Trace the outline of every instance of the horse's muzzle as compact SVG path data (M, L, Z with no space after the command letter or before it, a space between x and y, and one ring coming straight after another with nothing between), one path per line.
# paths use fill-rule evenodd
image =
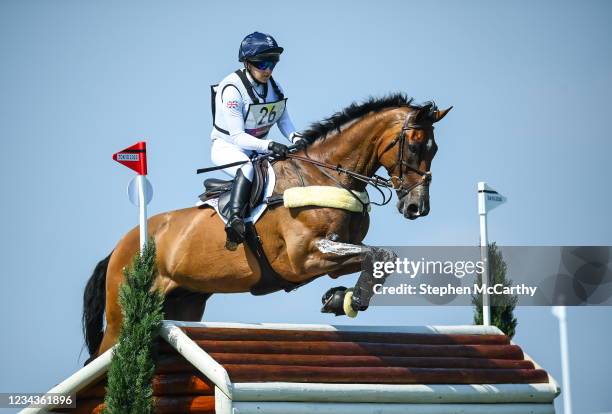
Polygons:
M411 220L428 215L430 210L429 195L428 190L415 191L413 190L398 201L397 206L399 212L406 218Z

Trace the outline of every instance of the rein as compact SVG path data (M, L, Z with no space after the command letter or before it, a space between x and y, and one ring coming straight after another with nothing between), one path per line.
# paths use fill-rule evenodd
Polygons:
M287 157L293 159L303 161L317 166L322 173L347 191L358 201L362 204L364 213L367 209L367 204L363 202L353 190L336 178L322 170L321 168L329 169L348 176L366 184L372 185L376 190L380 192L382 199L381 203L372 202L372 204L380 206L388 204L392 198L392 193L385 194L381 187L389 189L394 188L391 180L374 174L373 177L369 177L344 168L339 165L335 165L311 159L311 158L288 153Z
M299 160L346 175L356 180L372 186L381 193L382 199L380 203L372 202L372 204L380 206L388 204L392 197L391 190L396 190L400 198L411 191L415 188L422 185L427 185L431 182L432 176L431 171L423 171L410 165L407 161L403 159L403 155L406 138L406 131L413 129L425 129L430 126L425 125L415 124L411 122L412 117L410 113L406 118L400 132L396 138L383 150L383 154L399 143L398 159L396 165L400 165L399 176L393 176L388 179L375 174L371 177L346 169L340 166L315 160L308 157L292 154L288 154L287 158ZM420 180L413 184L405 186L404 171L402 167L421 176ZM352 194L363 206L365 211L367 207L353 191L340 181L331 175L326 173L319 168L322 173ZM389 189L389 193L385 194L381 187ZM398 183L397 187L393 182L393 179L397 179Z

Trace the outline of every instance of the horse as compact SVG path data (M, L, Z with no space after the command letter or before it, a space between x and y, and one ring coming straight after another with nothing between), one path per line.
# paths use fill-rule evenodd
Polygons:
M302 133L310 144L304 149L272 164L276 177L275 192L280 194L291 187L321 185L342 187L351 191L364 191L367 184L385 185L398 196L397 209L407 220L427 216L430 210L429 194L431 164L437 150L432 125L441 120L453 107L440 111L432 101L418 106L407 95L399 93L352 104L323 121L315 123ZM157 289L165 295L164 313L166 319L197 321L202 319L207 299L214 293L248 292L263 276L253 251L241 244L233 252L225 248L226 236L223 223L212 208L190 207L158 214L148 219L148 234L156 243L156 275L152 289ZM364 262L376 258L389 259L389 252L362 244L370 225L368 211L354 212L336 208L309 206L290 208L280 206L268 208L256 224L264 252L273 270L285 280L298 286L325 275L335 278L362 270ZM124 236L109 255L97 264L85 288L82 321L85 341L91 356L88 362L112 347L117 340L123 316L118 302L119 288L124 279L123 270L139 251L139 228L135 227ZM363 269L349 302L346 287L333 288L324 295L324 310L339 315L367 309L374 281L371 273ZM382 166L391 178L385 179L375 174ZM104 315L107 323L103 329Z

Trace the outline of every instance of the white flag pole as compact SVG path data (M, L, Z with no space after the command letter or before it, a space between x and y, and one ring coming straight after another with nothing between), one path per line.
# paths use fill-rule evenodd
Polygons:
M483 325L488 327L490 324L490 308L488 291L489 279L488 243L487 224L487 214L485 197L486 193L485 192L487 187L485 182L478 182L478 204L480 227L480 247L481 259L483 266L482 281L481 281L483 290L482 303Z
M147 234L148 236L147 227L147 202L145 180L146 180L145 175L139 175L137 176L138 190L139 214L140 238L140 251L142 256L144 251L144 247L147 241Z
M508 199L483 182L478 182L478 206L480 222L480 240L481 260L483 264L482 284L483 292L483 299L482 303L483 309L483 325L487 326L491 324L490 317L490 302L487 288L491 282L490 277L490 269L487 224L487 215L489 211L504 203Z
M572 412L570 385L570 374L569 359L568 338L566 312L566 306L554 306L552 309L552 313L558 318L560 334L560 344L562 368L563 396L564 414L571 414Z

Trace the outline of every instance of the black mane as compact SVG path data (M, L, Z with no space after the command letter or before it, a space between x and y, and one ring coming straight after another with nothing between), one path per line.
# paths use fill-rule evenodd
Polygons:
M431 101L421 106L412 104L413 99L402 93L396 93L380 98L370 97L367 101L360 103L353 102L351 105L327 118L322 121L311 124L302 134L309 142L313 142L318 139L327 136L330 132L335 131L340 132L341 126L351 121L361 117L371 112L377 112L388 108L397 107L410 107L418 110L425 109L428 115L435 106Z

